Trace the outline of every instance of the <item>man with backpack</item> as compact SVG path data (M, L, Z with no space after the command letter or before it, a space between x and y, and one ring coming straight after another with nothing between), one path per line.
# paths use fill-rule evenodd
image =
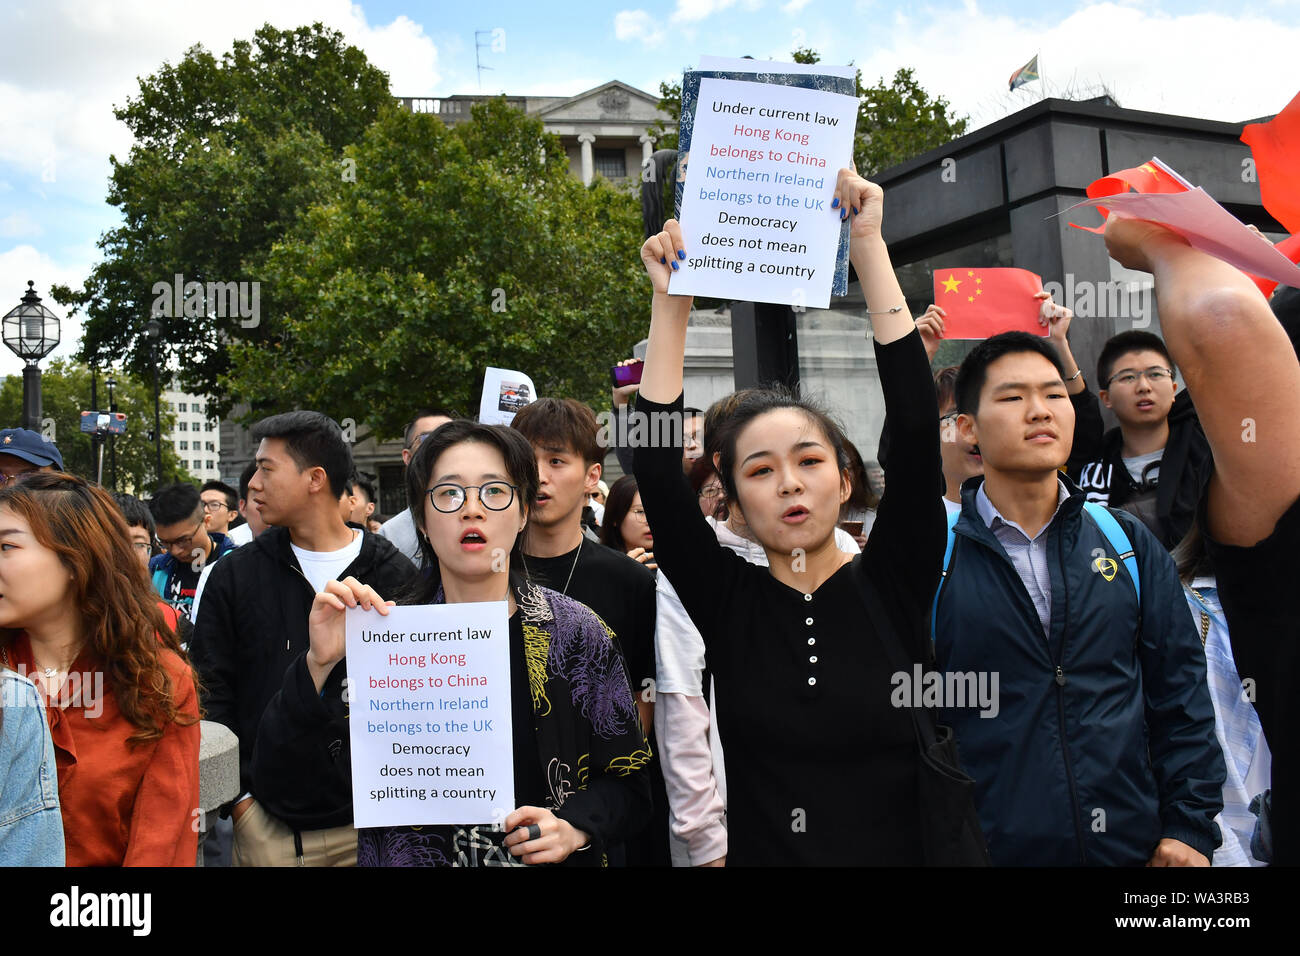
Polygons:
M1203 651L1185 604L1174 563L1155 537L1134 516L1093 504L1059 471L1069 457L1075 417L1057 351L1040 337L1013 331L977 345L961 366L955 386L960 440L979 447L985 473L963 483L961 512L951 515L944 571L934 603L935 653L942 679L944 721L955 729L962 767L976 782L976 801L992 860L997 865L1206 865L1221 839L1216 823L1226 769L1216 737ZM976 708L961 688L984 680L1001 691L995 706Z

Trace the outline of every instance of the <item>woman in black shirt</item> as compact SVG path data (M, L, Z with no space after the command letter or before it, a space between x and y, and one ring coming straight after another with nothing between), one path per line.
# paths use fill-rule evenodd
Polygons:
M809 402L759 389L743 397L725 423L718 463L730 506L738 509L769 557L769 569L753 566L717 543L680 471L680 452L671 448L637 447L634 466L655 540L655 559L671 579L703 638L716 685L719 732L727 747L729 864L918 865L923 862L917 776L918 748L909 711L891 706L895 668L883 641L871 625L855 575L869 579L910 660L921 661L928 605L938 579L946 530L937 477L941 469L935 422L939 416L928 363L880 235L882 191L848 170L840 170L834 206L837 216L852 216L850 254L872 315L880 377L894 440L888 486L866 549L855 558L835 547L834 528L852 487L840 430ZM668 277L685 257L679 224L671 220L641 250L654 287L650 336L637 413L680 410L685 333L692 299L668 294Z

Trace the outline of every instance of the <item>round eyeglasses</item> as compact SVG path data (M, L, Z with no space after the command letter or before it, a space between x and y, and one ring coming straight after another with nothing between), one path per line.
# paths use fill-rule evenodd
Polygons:
M427 493L435 509L442 513L455 513L463 508L467 499L467 492L472 489L477 491L481 503L486 510L499 511L507 509L513 502L517 488L505 481L491 481L478 486L464 486L449 482L436 484Z
M1172 370L1161 367L1152 367L1142 371L1127 369L1113 375L1108 382L1108 386L1113 383L1129 387L1135 385L1139 377L1143 377L1154 386L1172 378Z

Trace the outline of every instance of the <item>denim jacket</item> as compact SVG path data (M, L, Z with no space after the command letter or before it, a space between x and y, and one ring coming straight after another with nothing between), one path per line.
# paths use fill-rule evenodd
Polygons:
M59 805L57 772L54 750L46 719L45 708L34 686L15 672L0 667L0 829L0 866L63 866L65 862L63 827Z

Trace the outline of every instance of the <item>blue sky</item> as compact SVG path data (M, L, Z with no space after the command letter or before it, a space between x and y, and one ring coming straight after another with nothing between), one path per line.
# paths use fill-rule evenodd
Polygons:
M99 255L94 243L119 220L105 200L110 152L125 158L131 138L110 112L137 88L134 82L198 41L219 54L267 20L282 28L324 19L390 73L394 94L432 96L480 92L475 66L475 30L499 30L497 51L484 36L482 92L570 95L615 78L651 92L706 54L785 58L796 45L816 48L827 62L856 62L869 82L902 66L914 67L922 84L982 126L1048 93L1097 93L1103 84L1126 106L1236 122L1277 111L1298 91L1293 57L1300 46L1300 0L1271 0L1234 10L1199 1L1077 2L1051 6L1022 0L920 0L681 0L547 5L519 2L439 3L404 0L231 0L199 6L183 0L7 0L0 14L7 55L0 59L0 314L16 304L30 277L43 294L53 281L79 285ZM1045 80L1010 95L1005 80L1037 52ZM56 356L72 353L79 326L71 320ZM18 369L17 359L0 349L0 375Z

